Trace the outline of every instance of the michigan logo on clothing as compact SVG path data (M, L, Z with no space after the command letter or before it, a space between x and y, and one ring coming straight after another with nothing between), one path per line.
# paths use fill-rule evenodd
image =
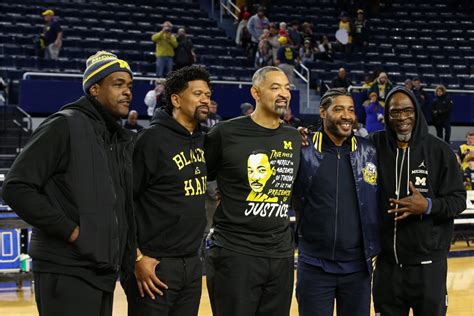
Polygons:
M375 165L373 163L369 162L368 162L363 170L363 178L365 182L372 185L376 185L377 183L377 169Z

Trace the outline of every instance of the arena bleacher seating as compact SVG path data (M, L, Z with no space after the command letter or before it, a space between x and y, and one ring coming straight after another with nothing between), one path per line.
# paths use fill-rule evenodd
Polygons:
M207 66L215 78L231 80L249 80L253 71L252 65L248 63L244 51L233 43L217 25L197 3L187 3L179 1L140 1L139 5L133 0L123 1L118 0L107 2L67 3L59 2L50 5L55 11L60 20L64 33L63 45L59 61L36 59L33 41L41 31L44 23L40 14L46 7L45 3L40 1L0 2L1 15L0 20L0 73L13 80L19 80L25 71L39 71L77 73L83 73L86 58L99 50L110 50L129 62L134 72L139 75L155 76L155 45L151 41L151 35L160 30L163 22L169 19L174 25L174 32L180 27L185 27L189 36L193 42L198 58L198 62Z
M364 73L369 73L378 68L385 70L393 82L401 83L407 78L420 77L425 84L433 86L442 83L452 89L474 89L474 76L472 68L474 57L472 53L474 46L474 21L471 15L455 9L448 6L447 1L434 0L429 2L414 0L412 1L393 1L392 7L388 10L382 10L379 16L373 17L369 16L372 34L368 52L364 54L353 54L348 58L336 53L334 63L316 61L310 65L313 75L317 75L321 80L329 81L334 77L339 67L346 67L353 82L361 83ZM339 21L338 17L340 13L334 6L334 1L329 0L309 1L301 0L293 1L277 0L272 2L271 21L308 21L314 25L313 31L317 37L326 34L334 41L334 35Z

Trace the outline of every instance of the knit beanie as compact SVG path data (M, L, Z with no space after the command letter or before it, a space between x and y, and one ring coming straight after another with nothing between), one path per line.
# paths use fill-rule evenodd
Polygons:
M95 54L89 57L86 62L86 69L83 76L83 91L87 94L89 94L89 88L94 84L98 82L110 74L114 72L128 72L133 79L132 72L127 62L123 60L117 58L117 56L109 52L105 51L100 51Z

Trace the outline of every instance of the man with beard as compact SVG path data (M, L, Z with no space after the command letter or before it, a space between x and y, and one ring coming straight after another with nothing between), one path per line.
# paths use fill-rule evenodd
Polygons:
M35 296L39 315L89 315L112 316L113 291L120 271L124 272L122 281L126 281L133 272L135 229L133 212L131 163L133 150L133 133L122 128L117 121L127 115L132 97L132 73L127 62L108 52L101 51L87 59L83 82L84 96L73 103L67 105L44 121L35 131L28 144L18 156L10 170L3 185L3 198L21 218L32 225L33 229L29 251L33 261Z
M370 312L370 299L372 263L380 248L378 234L377 171L377 159L375 147L365 138L352 135L353 126L356 120L354 103L350 94L343 88L329 89L323 96L320 105L321 129L309 137L309 146L303 148L300 170L296 181L293 199L298 218L298 263L296 295L299 302L299 315L332 316L336 299L338 316L368 316Z
M291 97L289 81L283 71L277 67L267 66L256 71L252 79L251 93L256 102L256 108L253 114L218 123L206 136L205 146L207 163L210 179L216 178L222 199L214 215L214 232L209 238L210 246L206 268L207 282L213 315L220 316L261 315L288 316L292 297L294 272L293 236L289 224L288 211L292 188L299 164L301 141L297 130L282 123L279 118L288 108ZM271 196L271 201L254 198L261 193Z
M198 314L202 284L202 264L198 253L206 223L205 200L207 174L203 148L204 138L199 125L207 119L211 95L209 73L202 68L193 66L182 68L170 74L165 84L166 107L157 110L149 128L142 131L138 137L133 158L134 170L134 195L137 225L138 245L134 277L127 288L128 308L129 315L160 315L193 316Z
M399 87L394 89L387 95L385 112L386 130L372 135L378 154L379 169L385 172L380 173L379 198L382 217L381 232L381 252L377 260L377 268L374 274L373 288L375 312L384 315L408 315L411 307L415 316L422 315L445 316L448 302L446 283L447 271L447 256L452 238L453 220L466 208L466 194L455 156L447 143L428 133L428 127L415 95L407 88Z

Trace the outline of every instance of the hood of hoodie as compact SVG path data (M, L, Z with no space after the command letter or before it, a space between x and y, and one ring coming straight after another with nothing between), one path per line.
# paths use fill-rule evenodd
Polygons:
M169 129L182 136L194 138L199 137L201 130L200 124L197 124L195 129L192 134L183 126L176 121L165 107L160 107L162 108L157 109L154 114L150 123L150 127L156 125L160 125Z
M399 93L403 93L408 96L411 100L415 108L416 117L415 120L415 124L412 130L412 134L409 143L410 147L414 148L421 144L422 141L428 133L428 126L421 109L414 94L409 90L404 87L394 87L388 94L385 101L385 109L384 116L386 124L387 141L392 148L397 148L397 137L396 133L390 126L389 108L390 101L394 94Z
M99 124L104 126L111 134L117 133L118 138L121 140L127 140L133 138L133 132L126 130L119 124L119 120L115 119L112 115L108 113L106 109L96 100L92 97L88 95L84 95L78 100L73 103L63 106L61 110L69 109L73 109L81 111L85 115Z

